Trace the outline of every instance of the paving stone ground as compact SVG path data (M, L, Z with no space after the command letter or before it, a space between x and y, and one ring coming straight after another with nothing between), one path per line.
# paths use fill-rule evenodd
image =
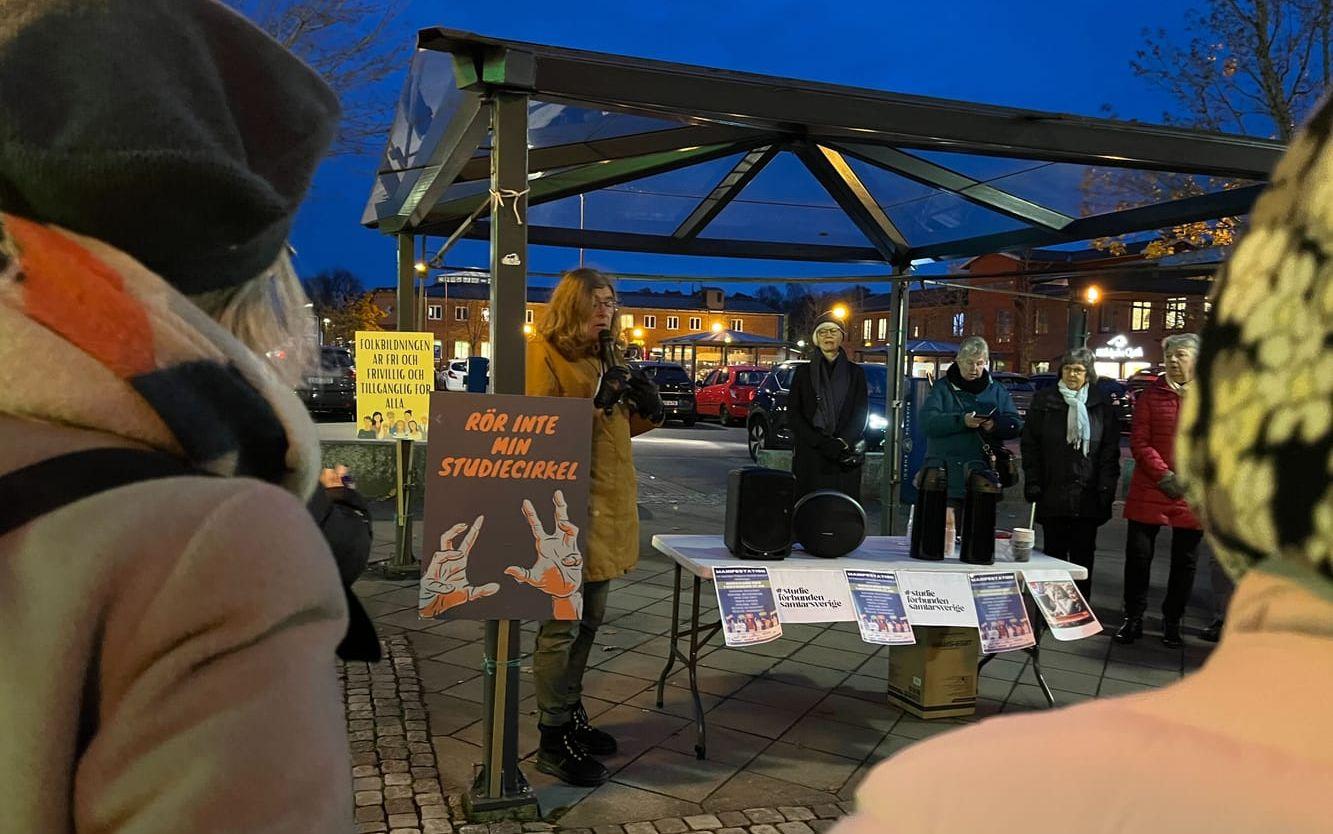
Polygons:
M655 482L651 512L643 511L641 560L637 570L615 582L586 681L585 704L595 724L615 734L622 750L606 761L613 779L597 789L569 787L535 770L531 760L538 741L530 659L520 666L520 757L541 804L544 824L470 827L462 817L460 800L481 761L482 623L421 621L416 614L416 584L366 578L356 587L387 645L388 656L381 665L350 664L344 672L361 831L508 834L554 830L576 834L804 834L826 831L848 807L869 768L915 742L1000 713L1047 709L1026 655L999 656L981 670L977 716L923 722L887 704L887 650L862 643L852 623L785 626L783 640L739 651L709 644L699 664L699 684L708 721L709 759L696 760L688 678L678 664L668 681L664 706L656 707L654 689L667 655L673 577L672 564L647 544L654 532L697 532L721 529L719 502L689 500L690 489ZM1193 636L1208 620L1205 580L1187 616L1187 646L1172 651L1151 636L1130 647L1112 643L1108 631L1117 624L1125 522L1112 521L1102 529L1093 602L1108 632L1077 642L1043 641L1042 664L1059 705L1149 689L1178 680L1203 662L1212 647ZM1166 558L1154 565L1154 601L1165 587ZM535 624L522 628L521 651L531 653ZM715 611L712 588L704 586L703 606ZM392 531L378 530L377 540L386 552ZM1150 615L1148 629L1160 628L1160 621Z

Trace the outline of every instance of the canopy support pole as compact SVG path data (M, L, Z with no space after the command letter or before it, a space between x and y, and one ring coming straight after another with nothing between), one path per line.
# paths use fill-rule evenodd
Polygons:
M905 528L906 516L899 505L900 485L905 432L905 375L907 371L906 335L910 293L910 282L899 267L891 289L890 308L892 344L887 356L886 376L885 417L887 421L880 480L881 535L899 535L901 527Z

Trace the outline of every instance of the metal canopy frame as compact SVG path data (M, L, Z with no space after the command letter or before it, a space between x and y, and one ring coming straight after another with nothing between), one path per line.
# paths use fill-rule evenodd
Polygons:
M529 229L532 243L609 250L786 260L884 263L901 268L912 262L1036 248L1135 233L1248 212L1261 187L1253 184L1079 219L918 154L925 150L1264 182L1284 147L1272 140L921 97L490 38L440 27L419 33L419 50L450 55L460 96L453 111L435 120L421 140L427 162L413 186L382 197L366 223L390 232L449 236L490 197L485 192L447 199L446 185L482 181L491 176L480 99L505 62L521 61L530 98L616 116L651 117L661 129L529 149L530 206L592 192L741 152L741 159L669 234L537 226ZM708 237L707 228L779 152L796 154L865 239L864 246ZM957 198L1021 225L1009 231L961 236L953 241L916 241L900 230L846 160L850 159ZM484 225L468 231L473 238L490 234ZM403 170L391 164L381 174Z

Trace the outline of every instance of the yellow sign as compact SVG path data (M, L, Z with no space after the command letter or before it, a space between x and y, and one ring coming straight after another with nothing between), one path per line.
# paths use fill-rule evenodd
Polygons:
M429 333L376 331L357 331L356 336L356 373L357 439L400 439L425 440L428 424L429 395L434 391L434 335Z

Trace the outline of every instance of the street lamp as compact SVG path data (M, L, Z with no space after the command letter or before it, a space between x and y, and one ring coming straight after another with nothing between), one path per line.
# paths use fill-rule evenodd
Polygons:
M415 271L419 273L423 273L427 272L428 267L426 263L422 261L417 261L414 266Z
M714 322L711 328L714 333L721 332L724 328L722 322Z
M634 339L642 339L644 334L643 328L633 328L632 334Z
M1093 305L1097 304L1101 300L1102 294L1100 288L1095 285L1089 285L1085 290L1084 295L1086 302Z
M523 332L525 336L531 336L534 331L532 324L523 324Z
M331 319L326 317L322 319L322 325L320 329L320 336L319 343L322 347L325 342L325 330L331 323Z
M848 314L848 308L842 304L836 304L832 310L832 315L837 319L842 320L846 318Z

